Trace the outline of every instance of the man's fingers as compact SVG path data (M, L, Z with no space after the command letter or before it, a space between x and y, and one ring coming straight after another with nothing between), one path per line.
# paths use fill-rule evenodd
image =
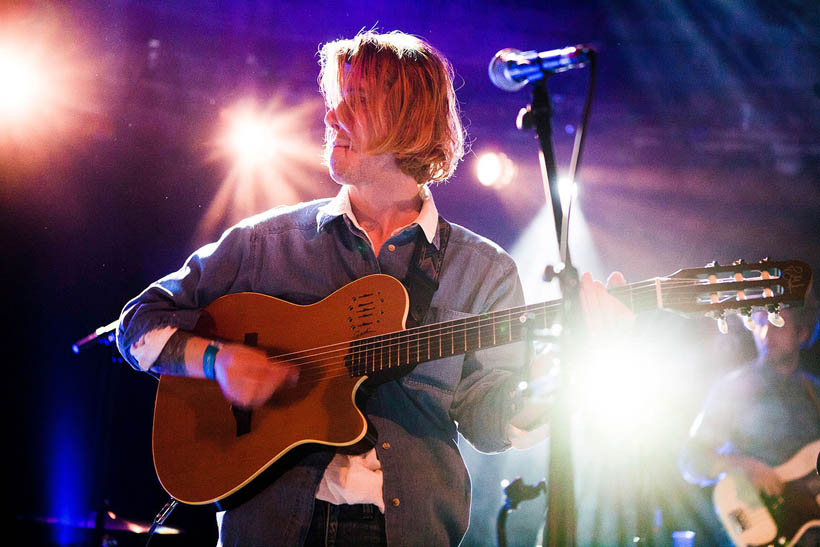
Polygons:
M599 281L593 280L591 273L584 273L581 277L580 301L592 336L620 333L634 322L634 314L629 308L609 293L607 287L615 288L627 285L624 276L619 272L613 272L608 278L606 287Z
M613 271L607 279L606 286L607 288L611 288L625 286L626 282L625 278L622 273L618 271Z
M227 347L223 355L221 351L217 358L220 367L217 377L224 394L232 403L246 407L252 407L264 404L278 389L293 387L297 383L299 375L298 369L295 365L283 363L269 357L261 350L239 345L232 345Z
M580 281L581 285L580 296L581 304L586 320L588 326L593 333L600 329L601 323L599 296L596 285L601 285L593 279L589 272L582 274Z

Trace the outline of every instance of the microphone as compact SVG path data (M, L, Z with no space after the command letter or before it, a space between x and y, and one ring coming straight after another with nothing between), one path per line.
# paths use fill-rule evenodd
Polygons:
M578 45L559 49L542 52L532 51L523 52L510 48L501 49L491 60L488 70L490 79L494 85L503 90L512 92L517 91L529 83L535 82L551 74L585 66L589 62L594 50L591 46Z
M73 353L77 354L82 350L88 348L88 344L96 340L101 344L108 345L115 342L115 336L114 331L118 328L119 319L118 319L106 325L99 327L95 331L72 344L72 349Z

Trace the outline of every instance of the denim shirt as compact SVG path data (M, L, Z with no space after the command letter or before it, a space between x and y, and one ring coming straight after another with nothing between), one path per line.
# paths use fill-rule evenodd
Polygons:
M506 429L517 408L515 389L525 354L522 342L420 364L406 376L381 384L369 397L365 413L378 435L377 454L382 466L387 543L405 545L458 545L469 523L470 480L457 446L458 431L481 452L499 452L510 447ZM197 250L178 271L155 282L124 307L117 334L118 348L133 367L139 367L128 347L149 330L169 326L192 331L201 315L200 309L224 294L249 291L271 295L298 304L312 304L352 281L369 274L381 273L404 279L420 228L414 223L387 240L377 257L363 232L344 215L330 215L320 209L328 199L280 208L247 219L225 232L219 241ZM335 450L315 445L309 450L294 450L277 463L276 479L252 499L224 514L221 527L222 545L302 545L311 519L316 488ZM422 323L439 322L522 305L523 295L515 263L498 245L453 223L439 278L440 286ZM438 247L438 233L432 243Z

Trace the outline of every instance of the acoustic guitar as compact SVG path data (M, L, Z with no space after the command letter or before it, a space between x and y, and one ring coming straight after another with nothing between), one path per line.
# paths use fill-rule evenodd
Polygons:
M216 382L199 379L161 375L156 398L153 431L153 453L156 472L164 489L175 499L187 504L228 506L228 502L295 447L310 443L338 447L354 445L367 434L367 421L356 404L356 394L365 378L404 374L420 363L524 340L529 327L548 328L560 319L563 304L555 301L490 312L462 319L404 329L408 308L408 296L401 282L380 273L356 280L313 305L301 306L258 293L239 293L223 296L207 306L195 332L203 336L263 347L270 357L300 369L297 386L279 392L267 403L250 411L231 407ZM739 262L732 265L680 270L674 274L612 289L611 293L636 312L661 309L688 315L705 313L725 324L725 313L738 311L746 315L757 309L775 309L802 302L811 280L811 268L801 261L746 263Z

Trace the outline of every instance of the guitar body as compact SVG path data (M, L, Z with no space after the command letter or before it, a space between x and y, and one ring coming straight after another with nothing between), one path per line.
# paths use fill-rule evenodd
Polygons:
M336 344L343 348L324 361L318 372L314 369L301 373L296 387L278 393L267 403L249 412L236 413L224 397L217 383L207 380L161 375L156 398L153 429L153 453L156 472L164 489L177 500L194 505L214 503L238 492L294 447L308 442L332 446L349 446L361 440L367 431L367 422L355 403L356 390L367 377L346 373L345 343L363 337L403 330L408 308L408 297L402 284L392 277L380 274L359 279L311 306L295 305L276 298L255 293L239 293L223 296L208 306L196 330L200 335L252 345L266 349L269 355L278 355Z
M815 471L820 445L820 440L807 444L785 463L774 469L785 485L782 494L774 498L767 498L756 491L748 478L743 475L728 474L714 487L713 498L716 513L734 544L739 547L791 545L802 537L806 530L820 525L820 480Z

